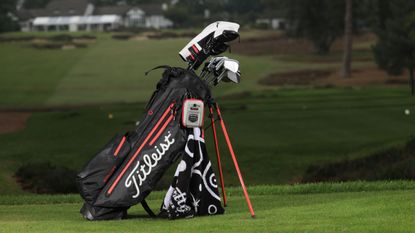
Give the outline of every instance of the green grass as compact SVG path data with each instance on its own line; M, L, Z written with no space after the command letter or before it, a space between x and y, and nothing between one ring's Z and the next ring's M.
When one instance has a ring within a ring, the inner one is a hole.
M329 183L331 182L319 183L296 184L290 185L264 185L250 186L248 189L250 195L260 196L263 195L277 195L300 194L338 193L345 192L391 191L402 190L415 190L415 181L395 180L393 181L374 181L368 182L364 181L342 182ZM50 204L60 204L81 203L82 201L81 197L77 194L61 194L57 195L43 194L40 195L28 193L27 194L11 195L1 195L0 205L17 205ZM228 197L238 196L242 196L244 191L239 187L226 187L226 193ZM159 200L165 197L165 191L153 191L145 200Z
M245 201L240 190L232 189L225 215L210 217L200 217L192 219L173 221L148 219L140 206L134 206L129 211L130 219L120 221L86 222L78 213L81 203L80 197L74 196L57 196L61 202L41 202L46 197L37 195L20 198L18 203L12 202L0 204L0 232L71 232L75 231L82 232L194 232L409 232L414 229L415 205L412 199L415 193L411 182L398 183L388 182L366 183L362 182L354 183L332 184L317 184L313 187L289 186L252 187L249 189L256 214L256 219L250 219ZM161 203L161 193L156 193L155 197L150 198L149 204L154 207ZM320 189L330 190L333 185L340 187L345 186L342 190L349 189L354 192L325 192ZM391 184L412 188L404 190L391 190L387 188ZM295 194L297 189L320 191L316 193L307 194L299 193ZM353 190L353 186L360 186L377 187L375 191L370 188Z
M120 41L112 39L111 35L98 33L96 42L88 45L89 48L69 50L42 50L31 48L28 43L0 43L0 64L2 68L0 82L0 108L30 107L49 106L91 104L101 103L144 102L149 98L160 75L160 71L156 71L148 76L144 76L144 72L158 65L187 66L178 56L178 51L187 43L187 39L152 40L138 40ZM307 54L298 56L294 59L288 55L284 57L276 57L270 56L254 57L225 53L224 55L240 60L243 79L240 85L223 85L215 91L216 96L222 96L240 92L256 90L260 91L271 88L258 85L258 80L271 73L302 69L337 69L340 64L310 63L311 59L321 59L317 56ZM367 62L354 62L355 67L367 65ZM57 35L55 33L50 33L43 36ZM26 35L24 34L10 34L14 35ZM36 36L44 34L37 33Z
M65 50L39 50L32 48L26 43L0 43L0 75L0 109L21 109L45 107L80 106L48 112L34 112L23 131L0 135L0 193L17 193L22 192L12 176L22 164L47 161L78 170L116 133L131 129L136 121L141 118L143 106L153 91L161 72L155 71L146 77L143 72L159 64L185 65L176 55L187 39L118 41L112 39L110 34L98 33L96 42L83 49ZM226 84L214 89L214 94L220 101L236 152L247 183L252 184L278 184L296 182L310 165L318 164L365 156L374 151L404 143L415 131L412 115L406 116L403 112L407 108L414 112L413 101L404 87L332 88L323 89L299 88L280 89L276 87L260 86L257 81L271 73L307 69L338 69L339 62L325 63L323 58L312 54L249 57L237 54L224 54L240 60L243 75L241 85ZM238 185L232 165L221 137L222 153L226 185ZM354 67L374 66L371 61L354 62ZM368 51L354 51L359 58L370 58ZM269 33L252 31L245 34L250 37ZM326 59L332 61L339 58L339 53L334 53ZM110 112L115 116L111 121L107 116ZM56 33L34 34L50 36ZM212 148L212 140L208 140L208 147ZM238 97L238 93L245 93L245 97ZM163 184L170 183L168 178ZM215 157L211 149L210 156Z
M407 108L414 112L413 101L402 89L378 88L367 88L363 89L312 89L253 92L248 97L222 100L223 113L242 170L248 184L279 184L297 181L309 166L324 163L365 156L375 151L404 143L415 131L412 115L405 115L403 110ZM1 162L0 193L12 193L19 192L19 188L11 177L20 166L27 163L48 161L78 170L117 132L123 132L134 127L135 121L140 119L144 104L124 104L122 105L104 105L100 107L87 107L51 112L34 113L28 122L25 130L13 134L0 135L0 158ZM232 163L226 149L224 141L220 134L223 165L225 174L225 183L232 186L238 184ZM212 140L207 140L210 156L215 162ZM169 184L171 175L163 179L163 185ZM205 137L211 138L210 129ZM113 114L113 119L108 118L109 113Z
M58 84L63 76L67 75L73 65L75 65L82 56L87 50L55 51L38 51L28 47L28 45L19 43L17 44L0 44L0 64L1 68L0 89L0 107L40 106L53 94L55 86Z
M12 175L21 165L29 163L48 162L78 170L115 134L133 128L136 120L141 118L143 108L160 76L160 71L155 71L146 78L143 74L146 70L161 64L185 66L176 54L188 40L182 39L137 41L113 41L110 34L98 33L98 40L84 49L64 50L36 50L27 43L0 43L0 109L35 109L52 107L53 111L34 111L23 131L0 135L0 232L257 232L411 232L415 227L415 206L413 199L415 192L415 181L394 181L327 183L287 185L298 181L309 166L366 156L375 151L403 144L415 131L414 119L415 107L406 87L324 88L301 87L281 89L277 87L260 86L257 81L271 73L310 69L338 69L341 55L338 51L326 57L304 54L251 57L235 54L225 54L240 61L243 78L241 85L223 85L213 91L222 106L222 110L257 216L256 220L250 218L241 190L232 186L239 186L224 140L220 137L223 164L229 202L225 215L174 221L148 219L140 206L133 206L129 212L132 218L124 221L86 222L78 213L82 201L78 195L34 195L23 191ZM370 42L356 45L354 68L373 67L369 48ZM149 203L153 208L160 206L165 191L150 194ZM266 31L244 31L242 39L274 34ZM215 164L211 134L209 130L206 135L210 156ZM172 168L159 184L165 188L171 181ZM37 33L33 36L52 36L58 33ZM404 115L404 109L410 109L411 115ZM29 34L14 33L7 35L20 36ZM113 119L108 119L108 114L113 114Z

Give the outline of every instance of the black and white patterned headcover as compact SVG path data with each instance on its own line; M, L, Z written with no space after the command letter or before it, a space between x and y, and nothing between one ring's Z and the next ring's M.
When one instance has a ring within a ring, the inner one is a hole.
M184 154L176 170L172 183L167 192L162 205L160 216L172 219L183 218L188 218L194 216L224 214L224 209L221 205L221 200L219 195L216 177L212 169L210 161L208 157L204 139L201 136L201 132L200 128L193 128L193 134L189 134L186 145Z

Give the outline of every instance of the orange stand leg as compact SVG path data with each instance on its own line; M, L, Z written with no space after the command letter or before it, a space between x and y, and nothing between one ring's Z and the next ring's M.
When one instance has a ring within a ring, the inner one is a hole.
M222 193L224 205L226 208L227 204L227 201L225 189L223 174L221 162L220 154L217 136L215 124L215 121L213 115L213 109L211 106L209 109L211 116L211 121L213 133L215 149L217 160L218 169L219 169L220 182L222 190Z
M227 143L236 171L241 185L243 190L244 194L250 213L254 219L255 215L249 196L240 170L236 158L232 145L230 141L226 127L220 112L219 106L216 103L216 108L217 112L225 139Z

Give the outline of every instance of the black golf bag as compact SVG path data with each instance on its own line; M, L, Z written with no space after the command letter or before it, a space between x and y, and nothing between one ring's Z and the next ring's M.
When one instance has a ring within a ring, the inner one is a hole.
M162 206L160 215L171 219L196 215L213 214L220 214L224 212L221 205L215 178L204 146L204 142L199 128L186 128L181 124L182 108L183 101L190 98L200 99L206 103L211 99L210 89L193 71L180 68L164 66L165 70L161 79L158 83L156 89L147 105L145 115L135 130L114 137L108 143L86 166L78 175L77 184L81 195L85 202L80 213L88 220L120 219L125 218L128 208L135 204L142 203L144 208L151 216L155 216L146 203L145 200L169 166L180 158L182 159Z

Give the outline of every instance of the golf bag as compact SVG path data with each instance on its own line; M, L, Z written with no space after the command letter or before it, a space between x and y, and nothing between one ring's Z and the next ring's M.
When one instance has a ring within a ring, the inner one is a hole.
M224 213L219 194L215 176L205 146L202 127L204 118L204 106L208 104L214 139L224 205L226 206L226 197L215 126L214 114L213 109L215 109L232 159L237 173L252 217L255 216L223 119L220 114L219 106L211 100L210 86L216 86L220 81L238 83L240 79L239 61L223 57L215 57L205 64L200 76L194 72L209 56L220 54L229 48L230 42L239 37L239 24L223 21L219 21L209 25L186 45L179 53L180 57L188 63L188 69L165 66L155 67L165 69L156 89L146 107L145 115L135 130L114 137L96 155L77 176L77 184L81 195L85 202L80 212L87 220L98 220L121 219L126 217L128 208L140 202L150 216L156 216L147 204L145 200L170 165L181 158L171 185L166 194L158 216L173 219L191 217L197 215L211 215Z
M87 220L124 219L130 206L141 203L150 216L155 216L144 200L148 196L169 166L181 157L182 161L177 169L172 185L169 190L163 203L160 216L172 218L189 217L194 215L219 214L224 212L221 205L217 187L213 180L216 180L210 164L199 128L186 128L181 124L182 104L186 99L195 98L207 103L211 98L210 88L193 71L174 67L162 66L165 70L157 87L146 107L146 113L135 130L114 137L96 155L77 176L77 184L80 193L85 202L80 212ZM211 185L207 185L206 178L207 174Z

